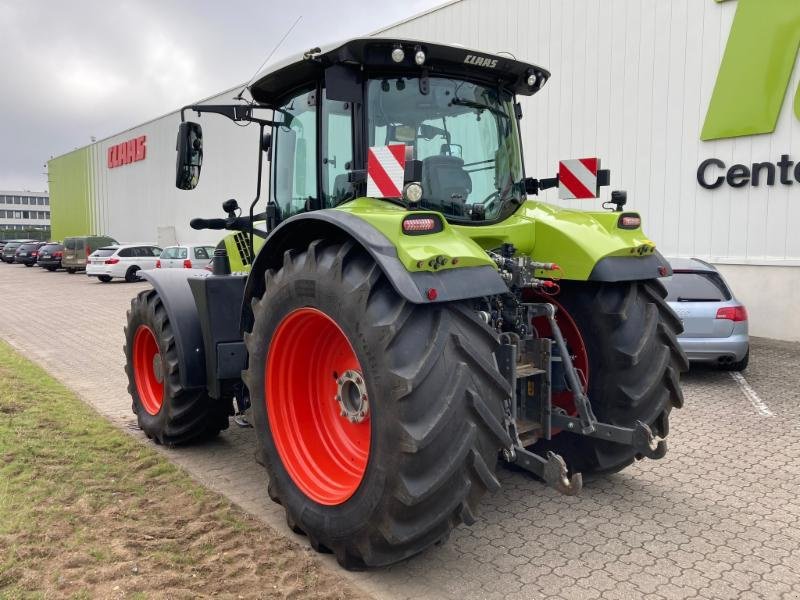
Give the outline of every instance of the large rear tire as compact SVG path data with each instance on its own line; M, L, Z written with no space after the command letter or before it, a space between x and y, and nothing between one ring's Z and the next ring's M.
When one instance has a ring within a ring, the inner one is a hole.
M352 242L331 245L317 240L303 251L287 251L281 269L265 273L265 294L252 302L253 330L245 335L250 364L243 376L251 394L260 460L269 471L269 497L284 506L289 527L307 535L314 549L334 552L340 565L348 569L387 565L411 556L442 539L461 521L471 525L480 496L500 488L495 473L498 451L510 442L503 428L503 400L509 396L509 387L498 371L492 354L497 345L495 336L464 303L413 305L399 296L370 256ZM340 405L337 396L351 399Z
M681 322L664 300L666 292L662 284L656 280L635 282L605 283L581 283L561 282L561 293L554 299L559 306L557 320L566 338L575 365L585 364L584 380L589 382L587 392L595 415L600 421L631 428L638 420L648 424L656 436L667 437L670 410L683 405L683 397L679 382L679 373L688 369L688 362L677 341L677 336L682 330ZM562 431L549 440L542 440L533 446L536 452L551 450L563 456L572 472L580 472L587 476L609 474L622 470L638 458L632 447ZM569 330L577 326L578 337Z
M137 416L138 425L146 435L157 443L172 446L215 436L221 431L228 428L230 411L228 403L211 398L204 390L185 390L180 383L179 363L173 330L165 308L157 291L151 289L140 292L132 301L125 332L126 342L124 348L126 359L125 370L129 380L128 391L132 398L132 410Z

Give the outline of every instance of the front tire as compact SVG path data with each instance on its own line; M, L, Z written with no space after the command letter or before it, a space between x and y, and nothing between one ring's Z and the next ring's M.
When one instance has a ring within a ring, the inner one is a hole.
M677 336L682 330L681 322L664 300L666 292L662 284L656 280L613 283L581 283L561 282L561 293L554 299L559 306L556 319L565 336L577 368L583 363L588 386L587 393L598 421L624 427L633 427L638 420L648 424L656 436L667 437L670 410L683 405L683 397L679 382L679 373L688 369L688 362L677 341ZM587 476L609 474L622 470L638 458L632 447L562 431L549 440L542 440L533 445L536 452L553 451L562 455L571 471L582 473ZM579 341L570 331L570 327L577 327ZM574 326L567 324L565 313L574 322ZM583 343L585 354L579 347Z
M460 522L472 523L479 498L500 485L494 474L499 450L510 442L502 426L504 400L511 393L494 362L495 336L463 302L412 305L398 295L371 257L352 242L325 245L318 240L301 252L287 251L281 269L266 273L265 294L252 302L253 330L245 335L250 364L243 376L251 394L260 459L269 472L269 497L284 506L291 529L307 534L313 549L335 552L339 564L348 569L387 565L411 556L442 539ZM365 386L342 407L337 399L353 389L350 384ZM367 401L364 417L359 417L359 396ZM356 419L353 424L341 412Z
M184 389L180 383L179 363L173 329L159 293L151 289L140 292L132 301L127 315L128 323L125 329L126 342L124 348L126 359L125 370L129 380L128 391L132 398L132 410L137 416L138 425L146 435L157 443L172 446L186 443L201 438L213 437L228 426L228 408L227 403L210 398L204 389Z

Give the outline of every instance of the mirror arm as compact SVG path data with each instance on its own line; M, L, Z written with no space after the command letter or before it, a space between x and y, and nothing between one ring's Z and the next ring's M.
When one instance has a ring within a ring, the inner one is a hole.
M235 104L237 105L189 105L181 108L181 122L185 121L185 110L196 112L198 116L202 113L210 113L219 114L226 117L235 122L247 121L256 123L263 126L268 126L272 127L276 125L274 121L265 119L261 119L253 116L253 106L249 105ZM265 106L255 107L258 108L271 109L271 107Z
M254 221L254 208L260 198L262 177L263 157L262 145L263 143L265 123L261 122L259 125L259 137L258 141L259 145L258 157L257 180L257 188L255 197L249 208L250 229L249 242L251 256L255 258L254 243L254 234L258 235L252 225Z

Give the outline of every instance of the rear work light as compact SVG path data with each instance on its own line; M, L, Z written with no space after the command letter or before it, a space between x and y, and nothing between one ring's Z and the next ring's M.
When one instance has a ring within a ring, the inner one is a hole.
M187 269L191 269L192 267L192 263L190 259L184 259L183 263L183 267Z
M113 265L119 263L119 259L117 258L109 258L104 261L104 264L111 265Z
M730 320L735 322L748 321L747 309L743 306L733 306L729 307L724 307L717 310L716 319L721 319Z
M618 218L617 226L622 229L638 229L641 225L641 218L639 214L635 213L624 213Z
M416 235L436 233L443 230L443 226L441 221L438 217L427 215L407 216L402 223L403 232L408 235Z

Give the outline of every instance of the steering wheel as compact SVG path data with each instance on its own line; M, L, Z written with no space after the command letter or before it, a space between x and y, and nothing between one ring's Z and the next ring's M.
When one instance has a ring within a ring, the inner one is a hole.
M494 208L497 201L499 200L500 194L499 190L495 190L495 191L491 193L480 203L484 205L484 213L490 213Z

